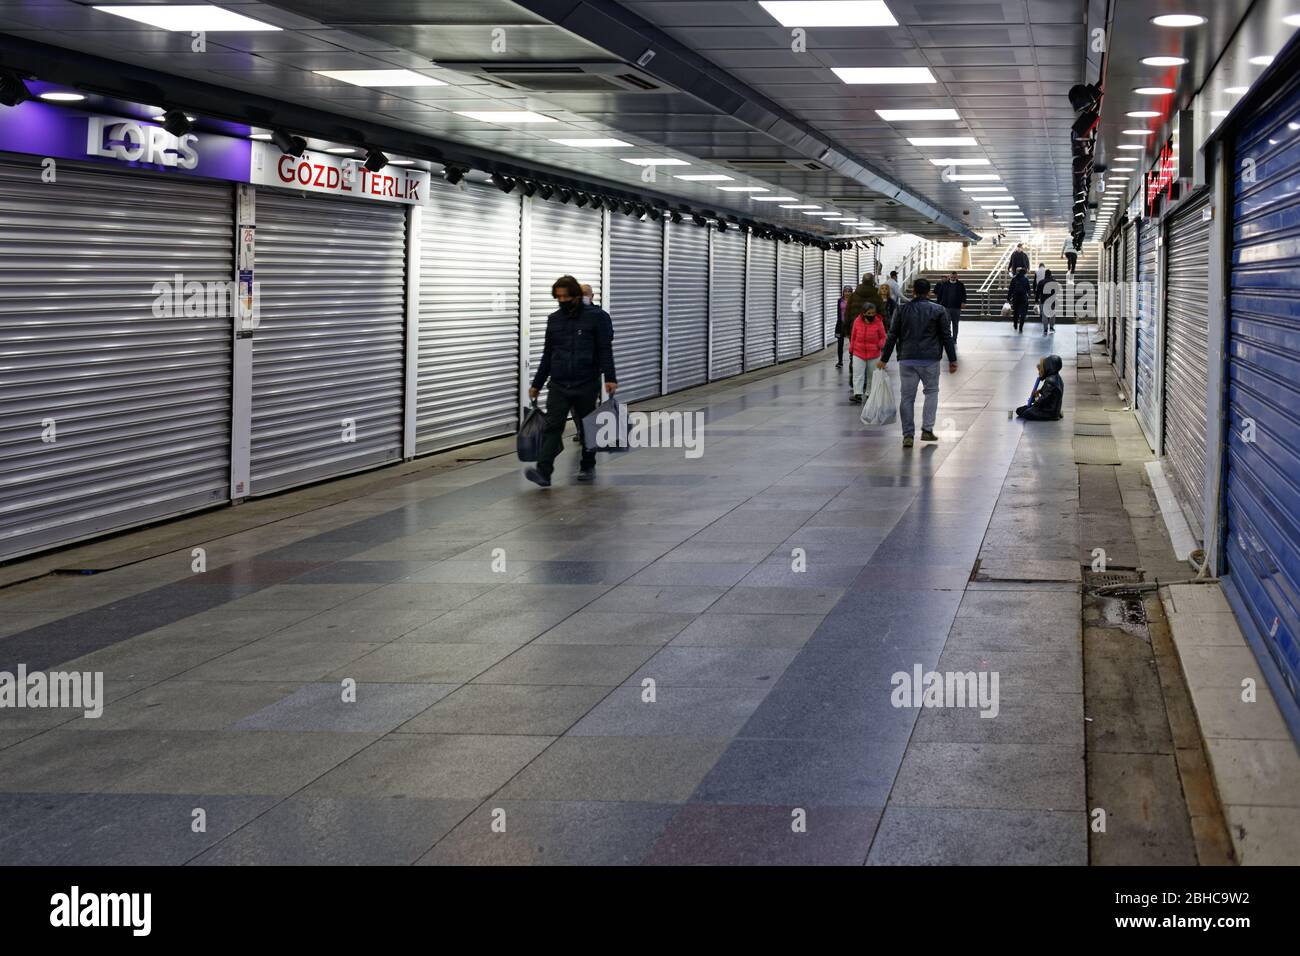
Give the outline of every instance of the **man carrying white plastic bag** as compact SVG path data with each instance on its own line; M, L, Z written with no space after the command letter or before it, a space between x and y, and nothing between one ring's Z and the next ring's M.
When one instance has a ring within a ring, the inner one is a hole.
M887 373L879 371L872 375L868 396L864 402L860 418L861 424L868 426L888 425L897 419L897 408Z

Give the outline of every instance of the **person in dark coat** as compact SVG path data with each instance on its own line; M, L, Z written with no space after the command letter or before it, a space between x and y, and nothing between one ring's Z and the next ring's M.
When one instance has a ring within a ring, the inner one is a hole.
M846 315L849 302L853 295L854 289L847 285L842 288L842 292L837 305L838 311L835 327L835 333L837 341L837 369L843 367L843 354L846 340L851 334L852 319Z
M1016 416L1029 421L1053 421L1061 419L1064 390L1060 373L1063 363L1059 355L1052 354L1040 359L1037 367L1039 380L1031 394L1030 403L1017 409Z
M867 273L862 276L860 283L851 296L845 311L845 319L847 326L847 334L851 334L852 324L857 315L861 313L865 304L869 301L876 306L877 314L886 315L884 302L880 290L871 274Z
M613 357L611 328L607 314L584 303L581 289L575 277L565 275L555 281L551 292L560 307L548 317L541 360L528 392L534 401L550 380L545 435L537 465L524 470L525 478L544 487L550 486L555 457L562 451L565 422L571 412L579 422L594 410L598 400L599 378L604 375L606 392L612 396L618 385ZM595 449L587 448L584 441L579 481L594 480Z
M1008 285L1007 300L1012 305L1014 327L1018 333L1022 331L1027 317L1032 287L1030 282L1026 275L1026 269L1022 267Z
M1009 268L1010 272L1013 277L1022 269L1027 274L1032 266L1029 257L1023 247L1023 243L1018 243L1015 251L1010 255Z
M1055 317L1058 306L1058 294L1060 290L1059 282L1055 278L1049 268L1037 284L1035 292L1043 327L1043 334L1047 335L1054 331L1055 325Z
M949 273L948 277L938 283L934 290L936 302L947 310L952 331L953 341L957 342L961 311L967 299L967 293L964 285L954 271Z

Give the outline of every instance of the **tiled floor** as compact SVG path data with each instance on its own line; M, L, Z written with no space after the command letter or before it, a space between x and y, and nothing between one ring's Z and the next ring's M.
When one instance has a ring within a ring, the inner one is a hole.
M65 711L0 710L0 860L13 863L1086 863L1078 572L1078 484L1067 420L1026 426L1007 414L1028 395L1039 355L1055 350L1074 363L1074 329L1054 338L968 322L962 329L960 372L942 375L941 442L902 450L897 426L862 428L831 353L780 373L651 402L705 415L704 456L688 460L679 449L640 449L603 463L594 487L571 482L577 455L565 452L549 491L527 484L513 458L493 459L205 542L209 570L192 574L190 547L86 579L50 578L1 591L0 668L103 671L109 702L98 720ZM916 669L999 673L999 715L984 720L978 710L895 707L892 675ZM976 558L1007 580L969 583Z

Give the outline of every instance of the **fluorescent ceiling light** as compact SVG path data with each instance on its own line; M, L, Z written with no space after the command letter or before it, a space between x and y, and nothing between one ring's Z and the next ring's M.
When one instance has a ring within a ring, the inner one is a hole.
M335 155L348 155L356 152L355 148L345 147L335 147L326 149L325 152Z
M898 22L882 0L760 0L760 5L784 27L888 27L897 26Z
M61 92L53 91L39 94L39 98L46 101L57 102L76 102L84 100L85 95L73 92Z
M1188 61L1187 59L1179 56L1150 56L1142 59L1140 63L1150 66L1178 66L1185 65Z
M925 146L977 146L979 142L973 137L910 137L906 140L912 145L920 147Z
M313 72L319 75L362 87L398 87L439 86L446 85L443 81L404 69L377 69L373 70L322 70Z
M937 81L929 69L924 67L834 67L831 71L846 84L931 84Z
M1000 181L1000 176L997 174L955 174L947 177L949 181Z
M793 202L797 200L797 197L785 196L753 196L754 201L765 202Z
M960 187L964 192L973 193L1002 192L1007 192L1008 188L1004 186L981 186L977 187Z
M631 164L641 166L687 166L691 164L680 159L670 158L666 158L645 157L643 158L622 158L622 161Z
M1142 87L1136 88L1132 91L1140 95L1165 95L1173 93L1173 88L1155 86L1157 87Z
M1131 111L1126 113L1126 116L1133 118L1153 118L1162 115L1156 111Z
M1289 26L1300 26L1300 14L1292 14L1283 18L1283 23Z
M975 201L986 206L1012 201L1014 197L1007 195L996 195L998 196L979 197L975 197Z
M931 159L930 162L936 166L986 166L990 165L990 161L986 158L942 158L938 159Z
M550 141L560 145L581 148L621 148L633 146L631 144L615 138L558 138Z
M414 161L407 159L400 159L396 160L390 160L388 165L401 166L409 166L414 165Z
M1238 95L1246 93L1249 88L1245 86L1234 86L1224 88L1223 92L1234 95Z
M1206 22L1206 17L1194 14L1169 14L1152 17L1151 22L1161 27L1188 27L1201 25Z
M270 141L272 134L263 132L261 133L254 133L250 135L249 139L260 141Z
M1216 117L1224 117L1228 115L1230 111L1228 110L1215 110L1211 111L1210 115Z
M1129 129L1121 131L1125 135L1148 136L1153 135L1154 131L1143 129Z
M821 207L813 205L783 205L779 208L785 209L812 210L820 209Z
M730 192L768 192L769 190L763 187L745 186L721 186L717 189Z
M488 123L532 123L555 122L554 118L526 110L520 111L501 110L497 111L456 111L456 115L458 115Z
M716 181L732 181L733 177L720 174L685 174L673 176L674 178L685 181L697 181L701 182Z
M1126 144L1128 143L1118 145L1117 149L1132 150L1144 150L1145 146L1138 144Z
M877 109L876 113L883 120L887 122L914 121L935 121L956 120L960 119L956 110L948 108L942 109Z
M1249 58L1249 64L1260 66L1266 66L1271 65L1274 59L1273 55L1262 55Z
M166 5L137 4L133 5L96 5L94 9L168 31L181 32L248 32L279 31L283 29L210 4Z

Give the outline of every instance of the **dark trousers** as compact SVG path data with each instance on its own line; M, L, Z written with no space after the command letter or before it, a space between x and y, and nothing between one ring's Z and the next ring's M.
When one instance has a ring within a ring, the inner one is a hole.
M1074 273L1077 259L1077 254L1066 253L1067 268L1069 273Z
M1029 304L1027 300L1023 302L1013 301L1013 319L1015 330L1018 332L1022 330L1025 324L1028 312Z
M1059 420L1061 416L1052 416L1044 413L1034 405L1028 405L1017 408L1016 415L1024 420L1041 421L1052 421Z
M566 421L572 413L579 426L579 436L584 438L581 464L584 469L595 466L595 451L587 448L580 421L594 410L598 400L597 393L598 383L593 383L590 387L578 390L563 389L552 385L548 391L546 415L546 428L537 467L542 474L548 477L552 474L555 459L563 449L563 437Z
M843 365L843 360L844 346L845 340L844 336L837 336L837 365Z
M961 307L949 307L946 309L950 321L951 331L954 343L957 341L961 311Z

